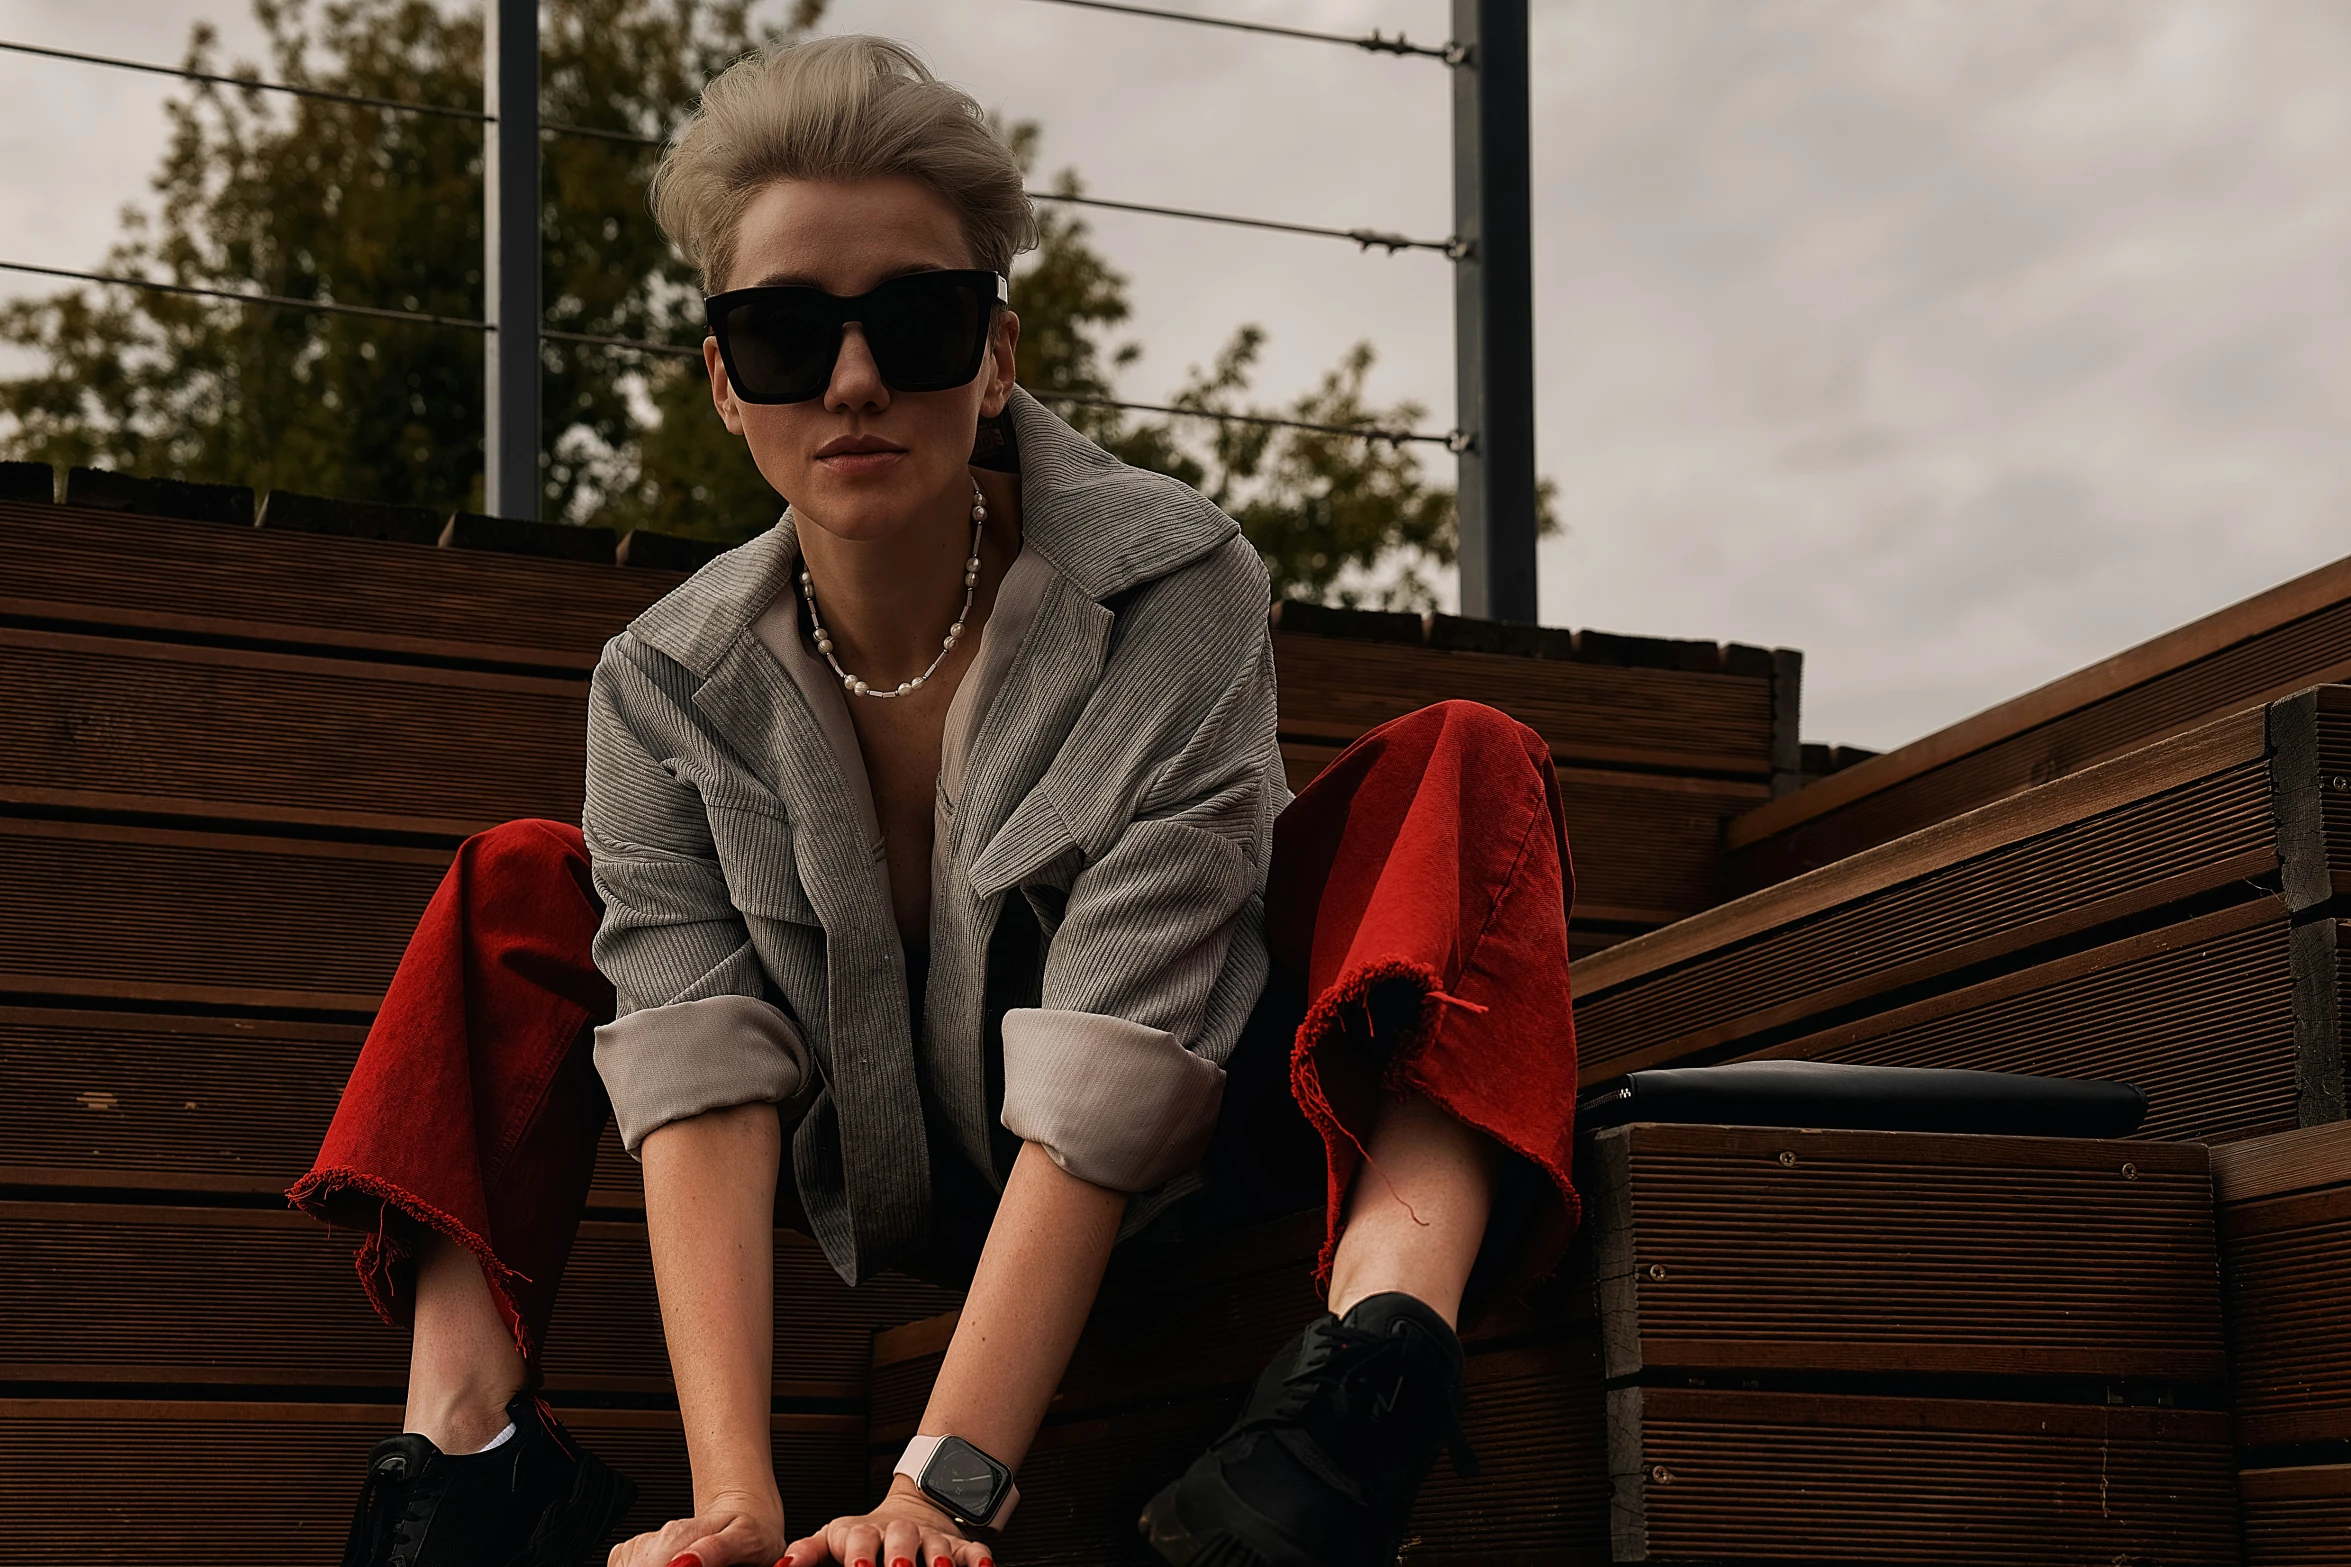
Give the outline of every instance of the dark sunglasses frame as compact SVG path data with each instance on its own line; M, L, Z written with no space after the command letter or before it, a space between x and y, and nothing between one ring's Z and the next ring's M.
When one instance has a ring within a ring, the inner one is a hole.
M915 393L944 390L969 384L978 372L986 354L997 312L1009 303L1008 281L991 270L935 270L907 274L887 281L863 295L847 298L800 285L767 285L728 291L705 298L706 323L718 345L734 396L743 402L773 404L805 402L822 396L837 363L843 326L859 322L883 380L894 392ZM740 307L760 303L795 307L832 332L832 349L822 362L822 374L781 387L747 385L739 365L731 318ZM969 289L986 301L971 345L953 369L929 376L915 372L900 356L889 313L904 310L907 297L938 288Z

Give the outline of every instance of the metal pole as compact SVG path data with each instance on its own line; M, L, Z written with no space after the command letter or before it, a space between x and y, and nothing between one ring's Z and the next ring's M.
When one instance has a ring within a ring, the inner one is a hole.
M1537 619L1536 520L1528 0L1452 0L1452 38L1468 52L1454 70L1455 233L1469 244L1456 263L1457 425L1466 438L1457 473L1462 615L1533 624Z
M536 520L539 514L540 365L539 360L540 287L539 62L537 0L490 0L484 11L484 110L494 118L484 129L484 316L492 327L485 340L484 511L495 516Z

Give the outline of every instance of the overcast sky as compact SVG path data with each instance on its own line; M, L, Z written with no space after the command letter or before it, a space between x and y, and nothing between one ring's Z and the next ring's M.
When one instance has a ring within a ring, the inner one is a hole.
M1805 737L1884 748L2351 551L2351 6L2346 0L1534 0L1534 183L1541 465L1559 484L1569 535L1544 547L1541 607L1547 623L1798 647L1807 653ZM1075 165L1097 195L1435 236L1449 229L1448 79L1435 63L1078 11L1037 0L834 0L825 26L907 38L989 105L1044 123L1047 166ZM1133 280L1142 357L1124 390L1155 400L1244 320L1271 329L1263 393L1292 396L1359 338L1380 349L1376 390L1451 420L1451 297L1447 263L1426 254L1360 256L1345 244L1101 213L1100 243ZM0 259L89 266L162 149L161 80L0 56ZM213 19L233 46L255 37L241 0L0 0L0 37L174 61L193 19ZM1334 30L1445 34L1443 0L1157 0L1162 4Z

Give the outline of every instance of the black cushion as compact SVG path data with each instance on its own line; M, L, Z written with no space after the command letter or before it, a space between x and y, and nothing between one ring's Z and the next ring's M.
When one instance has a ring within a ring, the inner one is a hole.
M1785 1060L1635 1072L1593 1094L1579 1114L1586 1127L1641 1121L1871 1130L2118 1138L2134 1132L2145 1118L2145 1092L2128 1083L2041 1077L1984 1071L1888 1067Z

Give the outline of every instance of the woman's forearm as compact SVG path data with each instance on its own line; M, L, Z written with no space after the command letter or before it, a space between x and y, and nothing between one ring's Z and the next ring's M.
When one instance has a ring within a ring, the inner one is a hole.
M1095 1186L1063 1171L1039 1145L1029 1143L1018 1156L989 1232L981 1260L923 1418L922 1433L960 1436L1009 1466L1018 1467L1030 1445L1094 1301L1127 1202L1126 1194Z
M773 1210L782 1139L776 1107L761 1102L713 1112L657 1128L641 1145L649 1236L659 1302L691 1464L697 1512L708 1512L721 1501L781 1517L769 1438L773 1347Z

